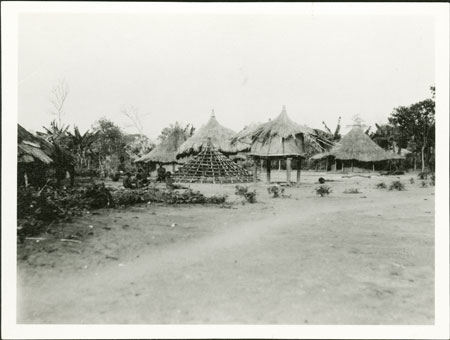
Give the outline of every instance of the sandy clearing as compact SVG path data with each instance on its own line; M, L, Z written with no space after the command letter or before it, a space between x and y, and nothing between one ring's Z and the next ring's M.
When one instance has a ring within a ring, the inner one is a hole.
M285 189L292 198L268 199L264 184L255 185L260 202L253 205L234 204L233 209L193 206L176 208L163 206L137 207L121 211L103 211L98 215L80 218L76 223L83 225L93 222L111 227L93 236L74 253L59 250L49 254L43 252L31 262L19 261L18 321L24 323L230 323L257 324L262 323L285 324L432 324L434 317L434 215L427 212L434 210L433 188L421 188L417 185L408 185L406 192L392 192L373 189L374 184L386 178L342 178L337 174L333 176L337 182L329 182L334 194L325 198L315 197L313 190L317 174L313 173L303 177L302 187ZM233 186L196 185L205 193L228 192L232 200ZM107 245L118 260L105 260L103 245ZM363 194L343 195L344 188L359 187ZM37 259L43 263L53 261L54 266L35 266ZM169 228L170 223L177 223L176 228ZM410 176L402 176L405 183Z

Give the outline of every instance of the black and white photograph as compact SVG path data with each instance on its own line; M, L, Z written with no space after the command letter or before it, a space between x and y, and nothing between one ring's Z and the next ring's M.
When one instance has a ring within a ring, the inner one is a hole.
M448 308L449 72L449 5L445 3L245 3L127 3L2 2L2 325L4 338L319 338L449 338Z

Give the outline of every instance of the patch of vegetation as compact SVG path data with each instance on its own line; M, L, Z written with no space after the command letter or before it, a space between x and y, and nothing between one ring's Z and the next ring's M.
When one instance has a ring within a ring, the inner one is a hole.
M409 181L410 181L410 184L414 184L415 182L414 178L411 177Z
M421 181L420 186L420 187L424 188L429 186L428 185L425 181Z
M274 198L280 197L280 195L284 193L284 188L278 185L273 185L275 186L271 186L267 188L269 195L272 194Z
M207 197L199 192L195 192L189 189L184 191L178 191L162 190L155 188L129 189L113 190L102 183L83 187L74 187L62 189L47 186L40 189L32 187L18 189L17 209L18 229L18 237L21 242L25 237L39 235L48 224L57 221L69 221L72 217L79 216L85 211L103 208L112 208L150 202L155 202L171 204L223 204L226 200L226 195L220 195Z
M432 174L430 177L430 184L431 186L435 186L435 174Z
M322 185L316 188L315 187L316 194L321 196L322 197L323 197L330 194L332 191L330 187L326 185Z
M422 180L424 180L428 178L429 173L426 171L422 171L418 173L417 177Z
M244 198L245 198L246 201L250 203L255 203L256 201L256 190L252 191L249 191L247 187L239 185L238 185L234 188L236 188L235 194Z
M394 181L390 184L389 189L390 190L396 190L401 191L405 190L405 186L402 182L397 180L398 181Z
M383 182L379 182L381 183L377 183L376 186L377 189L386 189L387 187L387 185Z
M354 188L349 188L351 189L346 189L344 192L344 193L349 194L357 194L362 193L358 190L360 189Z

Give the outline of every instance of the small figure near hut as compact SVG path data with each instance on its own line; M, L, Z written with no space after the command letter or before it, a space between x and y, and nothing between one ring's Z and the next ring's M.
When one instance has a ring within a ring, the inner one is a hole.
M162 166L164 165L160 164L158 169L157 170L157 177L156 181L165 181L166 177L166 169Z
M174 184L174 180L171 175L171 173L169 170L165 175L165 181L167 188L167 189L171 190L180 189L186 189L188 188L180 185Z
M135 189L136 187L136 186L133 182L131 177L131 173L129 172L127 172L123 180L123 184L124 188L131 189Z

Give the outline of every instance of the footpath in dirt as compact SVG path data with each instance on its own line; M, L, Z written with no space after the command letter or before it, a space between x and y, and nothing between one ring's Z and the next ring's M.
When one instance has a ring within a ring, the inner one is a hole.
M406 191L375 190L375 184L383 180L389 183L392 178L343 178L335 176L339 181L329 183L333 190L331 195L322 198L315 195L313 180L307 178L301 187L286 188L286 198L270 198L263 184L256 185L258 203L245 205L235 202L231 207L146 205L122 210L102 210L94 215L85 216L74 222L80 228L92 228L92 236L81 244L69 244L47 253L45 241L40 242L41 251L33 254L24 246L18 253L18 323L107 324L366 324L433 324L434 315L434 188L409 185ZM219 190L232 196L233 186L198 185L195 189L207 193ZM360 194L344 194L344 189L359 188Z

